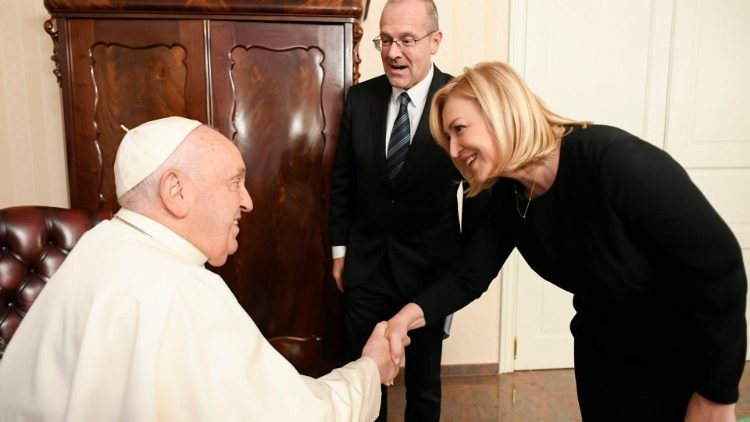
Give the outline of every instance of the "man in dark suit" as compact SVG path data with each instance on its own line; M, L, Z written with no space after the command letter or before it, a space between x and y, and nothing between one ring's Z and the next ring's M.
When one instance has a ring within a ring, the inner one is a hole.
M389 318L446 271L459 251L459 226L456 195L461 178L448 156L431 138L428 121L430 102L435 91L452 78L433 66L431 56L437 52L443 35L438 26L437 10L432 0L388 0L382 12L379 37L374 40L375 46L381 53L385 74L352 87L348 92L332 176L330 230L333 249L333 276L344 295L344 308L350 353L358 356L375 324ZM440 365L442 350L443 324L434 324L411 333L411 344L406 351L405 379L407 395L405 420L438 422L440 414ZM387 399L384 389L379 421L385 420Z

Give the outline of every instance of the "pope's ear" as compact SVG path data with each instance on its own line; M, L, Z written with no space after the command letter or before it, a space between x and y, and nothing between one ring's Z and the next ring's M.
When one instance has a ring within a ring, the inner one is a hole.
M183 176L178 172L172 170L168 171L161 177L159 187L159 196L166 209L176 217L181 218L186 216L188 212L188 205L184 195L182 181Z

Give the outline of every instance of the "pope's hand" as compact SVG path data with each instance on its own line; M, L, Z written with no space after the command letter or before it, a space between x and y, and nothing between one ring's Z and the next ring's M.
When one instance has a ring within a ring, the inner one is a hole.
M392 385L394 379L398 373L400 367L391 360L391 354L388 341L385 336L387 322L381 322L376 325L362 352L362 356L366 356L372 358L377 364L380 376L381 383L388 385Z

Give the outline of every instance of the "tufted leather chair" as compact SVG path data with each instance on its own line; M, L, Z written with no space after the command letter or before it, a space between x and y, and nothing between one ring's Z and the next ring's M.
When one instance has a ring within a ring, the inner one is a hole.
M40 206L18 206L0 210L0 357L5 345L11 338L20 322L52 275L57 271L69 252L84 233L99 222L112 216L110 211L94 213L79 209L68 209Z

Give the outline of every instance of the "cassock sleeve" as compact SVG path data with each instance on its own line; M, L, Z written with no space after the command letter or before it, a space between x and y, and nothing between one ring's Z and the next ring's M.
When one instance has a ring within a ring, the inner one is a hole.
M161 338L155 378L159 420L280 421L371 421L377 416L380 404L380 382L376 363L369 358L361 358L318 379L303 376L269 344L218 276L213 281L217 288L183 288L172 297Z

